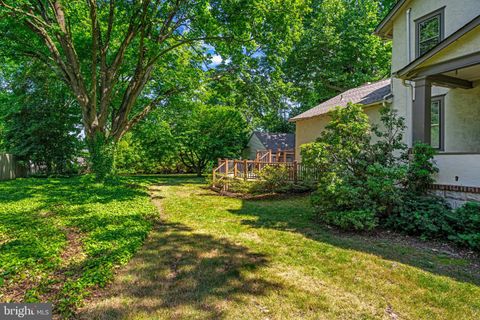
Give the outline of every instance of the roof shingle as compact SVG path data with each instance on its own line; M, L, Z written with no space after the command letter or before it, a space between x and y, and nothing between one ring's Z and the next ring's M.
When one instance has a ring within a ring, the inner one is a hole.
M265 147L266 149L271 150L275 152L278 150L288 150L295 149L295 135L288 133L277 133L257 132L252 133L257 136L260 141Z
M368 83L362 86L348 90L341 94L328 100L313 108L305 112L290 119L290 121L295 121L319 116L329 112L338 106L345 107L349 103L368 105L383 101L383 99L391 93L391 87L390 89L391 79L387 79L372 83Z

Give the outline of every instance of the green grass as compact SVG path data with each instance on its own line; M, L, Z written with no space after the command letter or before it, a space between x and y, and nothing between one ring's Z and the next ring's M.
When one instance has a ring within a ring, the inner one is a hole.
M0 182L0 301L25 302L50 301L55 303L56 310L68 317L94 287L103 286L112 278L115 267L129 261L134 253L141 245L151 229L153 218L159 214L151 203L145 186L149 179L137 181L132 178L124 178L115 184L110 185L96 184L88 177L65 179L22 179Z
M153 201L162 211L163 222L156 224L144 246L118 275L112 285L86 304L79 314L79 318L125 319L480 319L480 275L478 259L464 259L449 253L432 250L431 245L413 241L401 236L384 234L375 236L340 233L317 224L307 197L295 197L290 199L253 201L220 197L202 187L202 181L191 178L159 178Z

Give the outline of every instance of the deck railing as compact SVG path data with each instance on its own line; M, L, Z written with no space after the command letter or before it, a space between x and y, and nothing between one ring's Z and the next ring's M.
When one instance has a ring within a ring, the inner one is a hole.
M279 149L273 152L270 148L270 150L258 150L256 153L256 157L255 161L262 162L293 162L295 159L295 150L293 149Z
M319 177L319 171L315 168L308 167L296 161L292 162L271 162L251 160L240 160L218 159L218 167L213 170L213 181L217 182L224 179L233 179L256 180L260 179L259 173L266 167L286 168L288 173L288 180L293 182L309 180L317 181Z

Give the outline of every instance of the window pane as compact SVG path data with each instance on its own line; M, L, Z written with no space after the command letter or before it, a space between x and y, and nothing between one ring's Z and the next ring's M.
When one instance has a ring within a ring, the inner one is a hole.
M431 110L431 143L432 147L439 149L440 147L440 134L441 130L440 125L440 118L441 102L438 100L434 101L432 101Z
M436 16L432 18L420 23L419 25L420 31L419 38L420 42L422 42L426 40L439 37L440 33L440 16Z
M436 45L441 41L441 20L440 14L436 16L422 22L418 26L419 29L418 34L418 38L419 43L418 44L420 56L432 48Z
M432 101L431 113L431 117L432 125L439 125L440 123L440 101L434 101L433 103Z

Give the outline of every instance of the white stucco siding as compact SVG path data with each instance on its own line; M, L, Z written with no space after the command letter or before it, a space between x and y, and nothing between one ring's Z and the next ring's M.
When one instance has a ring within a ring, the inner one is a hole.
M395 78L392 79L393 93L393 99L392 108L397 109L398 115L404 118L407 127L406 131L404 135L404 143L411 147L411 141L412 139L410 130L412 121L411 116L412 107L411 102L412 89L409 87L403 84L402 80Z
M436 184L452 185L476 187L480 187L480 154L440 154L435 157L436 164L439 169L439 173L436 177Z
M413 0L402 9L393 21L393 42L392 65L392 71L395 72L409 64L407 52L407 34L406 11L411 8L410 29L411 53L411 57L415 58L415 20L443 7L445 7L445 32L444 36L447 37L459 29L480 14L480 0Z
M472 89L468 90L460 89L449 90L445 98L445 151L450 152L480 152L480 85Z

